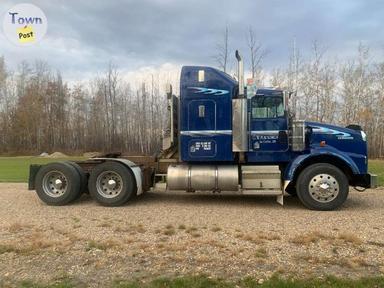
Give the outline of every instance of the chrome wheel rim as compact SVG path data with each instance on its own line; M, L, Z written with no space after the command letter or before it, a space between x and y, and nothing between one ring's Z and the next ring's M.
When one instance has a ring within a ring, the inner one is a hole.
M102 197L107 198L112 198L116 197L122 192L123 188L123 181L121 176L117 173L113 171L103 171L97 178L96 185L97 191Z
M47 172L43 178L42 185L44 193L51 197L55 198L60 197L66 193L68 186L68 181L65 175L62 172L55 170L54 171Z
M310 180L308 188L310 196L317 202L326 203L333 201L339 193L339 184L335 177L331 175L323 173L325 174L319 174L315 176Z

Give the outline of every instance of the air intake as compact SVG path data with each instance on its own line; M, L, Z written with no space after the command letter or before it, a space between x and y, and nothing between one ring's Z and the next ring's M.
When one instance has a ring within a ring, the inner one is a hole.
M303 120L293 120L292 125L292 133L290 138L291 142L292 151L303 151L305 148L305 121Z

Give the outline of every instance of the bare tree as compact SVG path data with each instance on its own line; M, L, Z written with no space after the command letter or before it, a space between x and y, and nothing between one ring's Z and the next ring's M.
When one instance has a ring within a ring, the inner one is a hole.
M363 105L367 102L370 102L372 92L370 89L372 79L372 75L369 69L369 48L361 44L359 44L358 51L357 60L353 60L349 61L342 66L340 74L342 86L341 92L343 109L342 110L342 121L349 124L358 122L360 119L364 108L370 108Z
M292 42L292 48L289 60L289 64L288 69L286 73L287 79L287 88L288 90L296 92L297 93L292 94L292 98L291 101L292 105L292 110L296 113L298 113L298 109L297 104L299 95L298 93L299 85L299 81L301 69L302 61L300 51L297 46L295 37Z
M272 86L275 87L284 87L285 85L285 75L283 71L281 69L277 68L272 71L271 82Z
M383 115L384 107L384 61L375 65L374 75L374 80L373 89L375 97L374 98L374 102L372 106L372 120L370 124L372 132L368 134L369 140L369 152L372 157L377 157L384 158L384 113Z
M263 59L267 54L267 50L263 48L262 44L257 42L253 28L250 25L248 32L247 43L248 41L248 46L250 54L250 65L251 75L253 79L256 79L257 84L261 84L262 80L261 79L261 63Z
M226 26L222 41L222 42L217 43L216 46L217 53L214 57L217 63L219 68L225 72L227 72L228 59L229 49L229 31L228 26Z

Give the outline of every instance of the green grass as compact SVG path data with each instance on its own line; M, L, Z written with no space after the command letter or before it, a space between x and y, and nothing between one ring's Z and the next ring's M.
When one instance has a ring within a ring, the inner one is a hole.
M0 182L28 182L29 166L31 164L46 164L50 162L55 162L65 160L83 160L87 158L81 157L70 157L61 159L37 157L25 156L19 156L17 157L0 157ZM384 186L384 160L369 160L369 170L370 172L378 175L378 186Z
M0 157L0 182L28 182L29 168L30 164L46 164L51 162L55 162L65 160L83 160L87 158L81 157L69 157L61 159L55 158L32 157L30 156L19 156L17 157Z
M107 287L118 288L180 288L184 287L193 288L230 288L234 287L249 288L257 287L262 288L323 288L327 287L346 288L363 288L384 287L384 277L377 277L354 279L356 280L331 277L327 277L322 279L315 278L307 279L283 279L277 276L274 276L268 280L260 284L256 279L250 278L246 278L235 282L221 279L211 278L204 276L183 276L185 277L169 278L160 278L149 282L117 280L107 286ZM51 284L40 284L27 281L22 282L17 286L25 288L60 288L84 287L87 285L81 284L76 284L70 278L57 281Z
M41 284L30 281L23 281L19 283L17 287L24 288L70 288L79 287L79 285L74 284L74 283L70 278L66 278L64 279L58 280L53 283L49 284ZM85 286L80 286L83 287ZM1 281L0 283L1 285Z
M384 160L369 160L369 168L368 170L372 173L378 175L378 185L380 186L384 186Z

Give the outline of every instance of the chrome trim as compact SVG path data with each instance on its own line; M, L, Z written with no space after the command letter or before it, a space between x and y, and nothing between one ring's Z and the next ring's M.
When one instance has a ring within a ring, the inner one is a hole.
M45 174L42 181L42 186L44 193L50 197L55 198L61 197L62 196L67 192L68 186L68 180L64 174L60 171L56 170L52 170Z
M245 97L240 99L232 99L232 127L233 131L232 146L232 152L248 152L248 129L247 120L248 116L247 109L247 100Z
M114 198L121 194L124 188L124 184L123 179L121 175L114 171L104 171L97 177L96 184L97 191L102 197L107 198L109 199Z
M235 55L238 62L238 69L237 73L239 86L239 98L245 97L244 96L244 68L243 61L241 55L240 55L238 50L237 49Z
M181 136L182 135L193 136L201 135L205 136L216 135L224 134L222 135L232 135L232 130L195 130L191 131L180 131Z
M303 120L294 120L293 119L292 124L290 139L290 143L292 150L293 151L297 152L299 151L303 151L305 148L305 141L306 143L305 134L305 121Z
M250 131L251 134L260 135L278 135L280 131L284 131L287 132L287 130L254 130Z
M331 202L336 199L339 193L340 187L339 189L339 184L336 178L328 174L324 173L320 174L314 176L310 181L308 185L308 191L311 198L316 201L322 203L327 203Z

